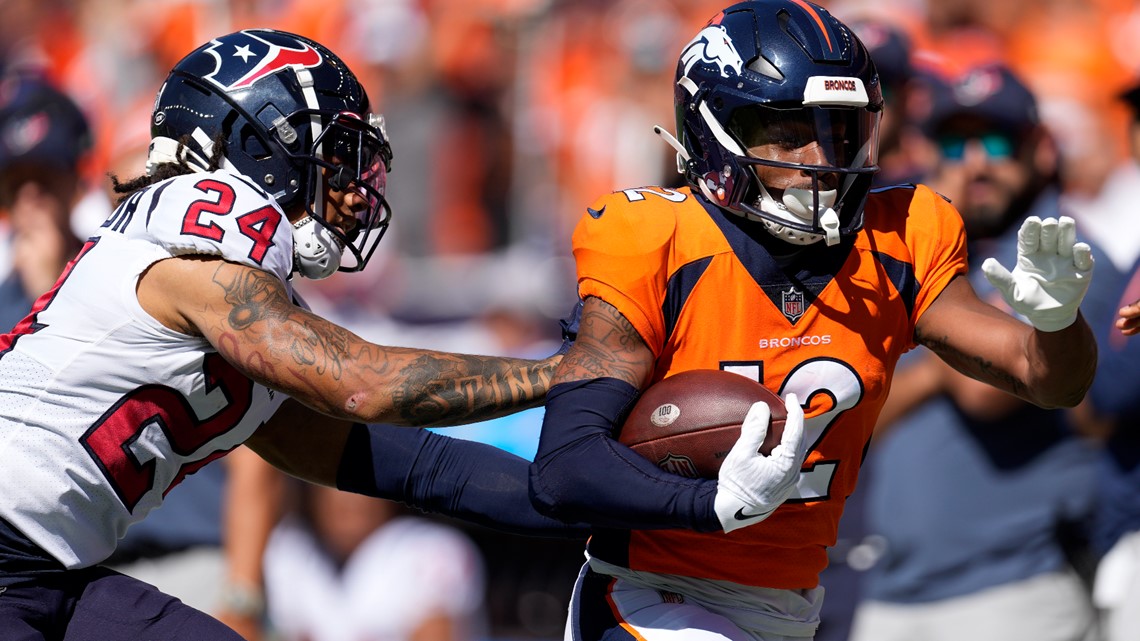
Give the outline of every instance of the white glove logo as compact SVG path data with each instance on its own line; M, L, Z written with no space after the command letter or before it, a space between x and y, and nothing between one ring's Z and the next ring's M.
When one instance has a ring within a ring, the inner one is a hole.
M999 291L1006 302L1014 311L1024 316L1038 330L1048 332L1064 329L1073 323L1091 280L1094 261L1088 244L1076 241L1075 221L1063 215L1060 219L1029 217L1023 223L1018 234L1018 254L1016 264L1012 273L992 257L983 261L982 270L988 281Z
M714 500L714 508L725 532L761 522L775 511L795 489L806 452L804 440L804 414L795 394L789 393L784 400L787 414L781 441L768 456L759 453L770 423L770 409L766 402L757 402L752 405L741 426L741 434L726 457L719 471L717 493Z

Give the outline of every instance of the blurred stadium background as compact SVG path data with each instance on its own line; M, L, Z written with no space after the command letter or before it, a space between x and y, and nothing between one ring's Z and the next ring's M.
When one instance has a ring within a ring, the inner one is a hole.
M272 27L297 32L331 46L358 73L387 123L395 154L389 185L395 221L370 270L303 288L314 309L381 343L489 353L548 354L558 340L556 319L570 309L575 294L568 236L582 209L603 192L646 184L677 184L671 150L651 132L655 123L672 130L672 79L679 48L724 2L693 0L0 0L0 60L8 70L33 69L48 76L79 103L93 123L96 147L84 167L90 194L76 213L73 226L84 236L109 213L107 172L130 178L142 171L151 102L166 70L193 47L215 35L246 27ZM849 0L823 2L837 17L882 19L902 27L915 41L915 61L953 73L954 67L990 58L1003 60L1026 79L1041 99L1043 117L1063 145L1067 193L1091 196L1124 153L1125 109L1115 99L1140 73L1140 6L1133 0ZM533 541L466 528L487 557L490 631L497 638L560 639L568 592L582 559L580 542ZM451 431L529 456L534 453L541 409L497 422Z

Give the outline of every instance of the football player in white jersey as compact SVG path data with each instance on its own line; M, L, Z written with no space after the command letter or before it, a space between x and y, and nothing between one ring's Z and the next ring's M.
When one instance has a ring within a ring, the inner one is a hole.
M535 530L561 527L536 515L525 499L525 461L488 447L440 437L427 431L364 425L370 423L422 426L476 422L542 404L557 356L539 362L376 346L309 312L292 291L291 277L324 278L335 272L362 270L391 220L384 185L392 157L382 118L370 112L367 94L345 64L321 44L283 31L246 30L219 37L192 52L174 67L156 97L146 174L116 184L121 203L24 320L0 340L0 637L11 640L241 639L221 623L144 583L99 566L131 524L142 519L187 475L245 443L275 465L303 479L437 508L484 523L520 519Z

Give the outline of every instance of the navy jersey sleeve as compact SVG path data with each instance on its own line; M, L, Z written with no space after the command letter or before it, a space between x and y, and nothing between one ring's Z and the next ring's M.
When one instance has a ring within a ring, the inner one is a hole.
M719 531L721 527L713 506L717 485L716 481L688 478L668 473L612 438L610 426L618 423L637 399L637 389L612 377L558 384L550 390L538 451L530 470L532 501L541 512L564 521L583 521L597 527L628 529L660 529L683 528L700 531Z

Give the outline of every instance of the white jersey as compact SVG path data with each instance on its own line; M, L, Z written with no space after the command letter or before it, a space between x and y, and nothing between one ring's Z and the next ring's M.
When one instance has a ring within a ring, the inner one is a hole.
M292 244L291 225L274 200L243 177L222 171L176 177L137 193L115 211L62 274L55 288L36 301L31 314L0 342L0 516L69 568L90 566L107 558L129 526L160 505L166 493L189 474L238 446L275 412L286 396L253 383L226 362L206 340L167 329L143 310L135 294L139 276L151 263L174 256L194 254L214 255L272 273L291 290Z

